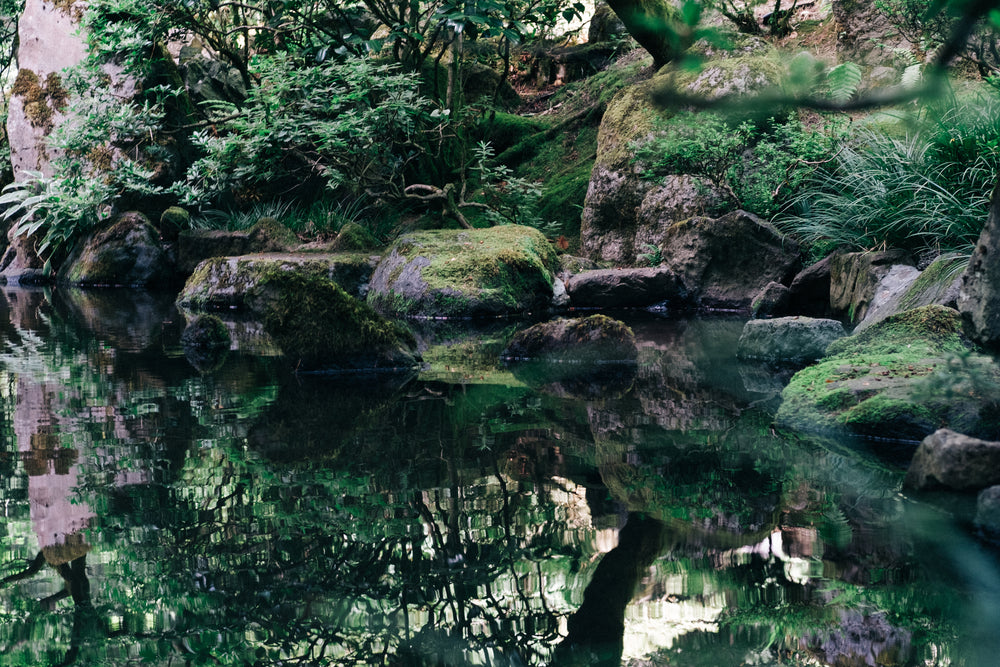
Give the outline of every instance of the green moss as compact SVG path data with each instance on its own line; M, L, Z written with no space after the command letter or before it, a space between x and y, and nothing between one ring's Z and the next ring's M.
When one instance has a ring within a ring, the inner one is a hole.
M186 327L181 337L181 341L185 348L229 348L231 341L230 333L224 322L218 316L207 314L199 316Z
M308 272L290 271L273 268L266 271L255 290L266 294L263 318L265 329L275 340L285 354L297 359L308 367L322 366L328 363L341 365L351 359L390 352L402 347L415 348L415 341L411 333L401 326L380 316L367 304L351 297L332 281Z
M781 425L807 431L846 430L860 435L918 440L939 427L948 425L982 437L988 434L990 413L982 407L996 405L1000 395L1000 373L990 359L974 353L970 343L963 335L961 318L955 310L933 305L897 314L853 336L837 340L828 347L827 356L818 363L795 374L782 394L783 401L776 418Z
M367 228L355 222L347 222L341 229L333 245L337 250L353 251L370 250L379 247L381 244Z
M957 253L950 253L939 257L921 273L900 300L900 309L907 310L919 306L918 300L925 294L932 293L942 294L946 290L968 263L968 257Z
M509 148L549 128L552 123L535 118L521 116L509 113L498 112L483 119L474 130L474 139L489 141L497 154L501 154Z
M62 110L68 105L68 93L62 85L60 76L56 73L48 73L44 85L39 77L34 71L27 69L20 69L11 88L11 95L21 97L25 114L32 126L42 129L46 134L53 129L54 113Z
M534 300L538 295L551 292L554 271L558 268L557 256L547 239L536 229L521 226L506 225L485 229L461 230L440 230L417 232L401 238L393 250L402 259L389 275L390 293L372 294L369 299L383 311L404 314L459 316L480 313L499 313L523 310L529 305L524 299ZM399 277L407 263L420 262L420 277L429 286L427 302L419 303L409 299L397 302L390 287ZM404 304L408 310L398 310Z

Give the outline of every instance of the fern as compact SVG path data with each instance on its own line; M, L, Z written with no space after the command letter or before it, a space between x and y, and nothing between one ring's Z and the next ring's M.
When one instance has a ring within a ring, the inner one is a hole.
M849 100L857 91L862 78L862 72L859 66L850 62L845 62L833 68L827 73L826 80L829 97L835 101L842 102Z
M642 244L647 251L648 252L638 255L637 259L645 262L648 266L653 267L659 266L663 260L661 248L653 244L647 243Z
M918 63L907 66L904 70L901 79L901 86L904 88L914 88L922 81L922 66Z

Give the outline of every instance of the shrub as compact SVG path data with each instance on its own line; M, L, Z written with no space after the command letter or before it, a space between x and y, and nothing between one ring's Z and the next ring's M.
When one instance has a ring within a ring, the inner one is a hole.
M786 120L770 119L757 123L751 121L735 122L712 112L685 112L669 120L659 122L656 135L651 141L635 147L635 161L642 165L644 178L658 179L670 174L690 174L706 178L730 194L740 207L763 217L773 216L797 190L818 162L829 156L841 136L834 123L822 131L809 130L795 117Z

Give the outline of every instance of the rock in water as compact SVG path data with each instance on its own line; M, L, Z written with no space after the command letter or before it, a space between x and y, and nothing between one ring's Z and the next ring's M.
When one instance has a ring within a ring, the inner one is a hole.
M831 342L848 335L840 321L793 316L766 320L751 320L746 323L738 345L737 356L742 359L756 359L770 361L797 363L810 362L822 357Z
M376 268L368 294L368 302L380 312L392 316L423 317L484 317L512 315L547 308L552 299L554 274L558 267L558 261L550 243L538 230L525 226L505 225L486 229L421 231L401 236Z
M916 451L904 481L904 487L917 490L944 488L959 490L978 490L1000 483L1000 442L980 440L946 429L940 429L924 439Z
M86 239L69 257L64 264L60 273L61 280L76 285L91 286L100 285L162 287L170 282L173 274L173 268L160 240L158 232L143 214L136 212L122 213L110 227L96 232Z

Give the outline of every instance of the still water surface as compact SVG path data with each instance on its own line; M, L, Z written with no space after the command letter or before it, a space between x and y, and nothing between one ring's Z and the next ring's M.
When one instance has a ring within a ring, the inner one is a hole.
M183 321L165 296L108 292L8 290L0 301L0 393L3 439L0 455L0 664L5 665L739 665L994 665L1000 661L1000 579L996 549L979 543L967 524L969 503L961 500L945 510L900 494L901 471L873 456L878 446L775 434L770 425L783 378L765 368L735 362L739 320L635 320L642 351L637 370L583 378L563 369L505 368L497 356L517 323L472 329L451 324L417 325L428 367L411 377L295 377L280 358L231 352L216 363L186 360L178 342Z

